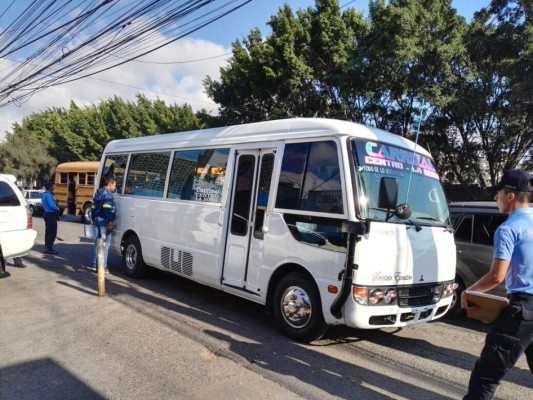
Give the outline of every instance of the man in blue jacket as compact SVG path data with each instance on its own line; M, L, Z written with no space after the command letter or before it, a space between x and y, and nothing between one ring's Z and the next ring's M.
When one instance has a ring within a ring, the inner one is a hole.
M96 272L98 256L98 238L104 239L104 269L105 273L109 273L107 266L107 262L113 224L115 217L116 208L113 193L116 188L116 180L110 176L105 179L105 184L94 196L92 208L92 215L93 223L96 227L98 233L95 242L93 253L92 270Z
M57 228L58 214L60 210L57 204L53 193L56 185L52 182L46 182L44 186L46 190L42 196L42 200L44 211L43 217L45 224L45 254L58 254L58 251L53 248L54 243L57 235Z

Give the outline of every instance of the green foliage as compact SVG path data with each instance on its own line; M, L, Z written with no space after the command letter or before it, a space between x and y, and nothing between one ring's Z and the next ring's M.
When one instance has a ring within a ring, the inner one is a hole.
M449 0L370 0L368 19L353 9L340 9L339 0L316 0L316 7L295 12L287 4L270 18L271 34L263 38L259 29L252 30L243 42L233 42L233 56L226 67L222 68L220 81L205 78L204 85L209 96L220 105L220 118L226 125L287 117L328 117L356 121L391 131L405 137L413 138L419 118L422 98L426 105L423 115L421 143L430 148L443 175L450 181L469 185L475 183L484 188L494 184L503 169L530 165L533 144L532 121L533 15L524 0L493 0L488 8L480 10L470 24L459 16Z
M13 125L12 131L7 137L6 143L0 145L0 164L6 172L12 173L22 179L29 181L50 179L51 172L57 163L82 160L87 161L99 160L106 145L111 140L204 128L218 125L217 118L211 116L204 110L195 114L189 105L168 105L160 99L150 100L139 94L134 102L129 102L117 97L103 101L97 105L81 108L71 101L69 109L52 108L38 113L31 114L23 120L21 125L17 123Z
M271 17L269 24L273 33L264 39L258 29L252 30L242 44L238 41L233 44L233 56L230 60L228 67L221 69L221 81L215 81L208 77L204 82L207 94L220 104L220 117L225 124L231 124L292 117L346 117L345 104L343 97L346 76L345 71L349 56L355 51L354 35L360 31L365 32L366 26L360 13L350 10L341 15L338 1L324 0L317 2L317 10L309 9L299 11L296 16L287 3L276 15Z
M49 156L46 148L39 139L23 129L20 125L16 124L15 127L18 133L8 135L5 143L0 146L0 165L3 172L12 174L24 181L28 182L49 180L57 162L54 158Z
M532 21L525 18L524 2L494 0L490 7L479 11L465 33L464 42L470 57L456 73L456 79L447 84L452 100L441 107L434 113L429 131L447 136L448 141L441 143L442 160L439 167L449 172L450 178L464 184L476 183L483 188L495 185L502 171L520 166L527 169L531 164L531 153L533 139L531 100L533 95L530 76L533 63L528 49L533 50L531 37L527 33Z

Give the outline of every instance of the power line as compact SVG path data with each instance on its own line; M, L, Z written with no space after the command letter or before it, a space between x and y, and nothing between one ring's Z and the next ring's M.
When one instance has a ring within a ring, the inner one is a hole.
M143 63L160 65L181 64L186 64L190 63L206 61L209 60L223 57L234 54L232 53L225 53L220 55L199 59L190 60L184 61L180 61L162 62L148 61L138 60L134 60L131 62Z
M131 61L149 63L138 59L172 43L241 8L253 0L54 0L32 0L24 9L14 9L13 2L3 9L0 5L0 20L5 19L10 21L0 34L0 70L3 74L0 81L0 106L23 101L39 91L58 84L70 82L94 75ZM26 61L16 65L6 65L5 61L10 54ZM180 62L151 62L155 64L173 64L202 61L203 59Z

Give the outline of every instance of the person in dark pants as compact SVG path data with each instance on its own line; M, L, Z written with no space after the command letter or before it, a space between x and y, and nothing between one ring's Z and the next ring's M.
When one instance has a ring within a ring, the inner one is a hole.
M492 399L498 385L509 369L513 367L521 355L525 353L528 365L533 374L533 208L529 207L533 194L533 176L524 170L511 170L504 172L503 176L496 188L496 198L500 212L509 215L508 219L498 227L494 239L494 256L490 271L470 287L471 291L485 292L495 287L504 280L510 302L508 307L502 310L486 337L485 345L475 365L470 378L468 392L463 399L469 400L474 399L479 400ZM461 307L468 310L471 306L468 302L464 290L461 300Z
M48 182L44 184L46 191L43 193L42 200L44 211L43 217L45 222L45 254L58 254L58 251L53 248L57 233L57 229L58 213L60 210L56 203L55 198L53 194L55 187L54 183Z

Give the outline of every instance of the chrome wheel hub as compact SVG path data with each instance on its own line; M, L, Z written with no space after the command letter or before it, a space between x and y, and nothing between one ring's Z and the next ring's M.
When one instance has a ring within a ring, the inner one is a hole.
M126 267L130 270L134 269L135 265L136 265L137 255L137 251L135 247L136 246L131 245L127 247L125 254Z
M291 286L285 290L281 298L281 313L286 322L291 326L295 328L303 328L309 323L312 313L311 301L307 293L301 288L295 286Z

